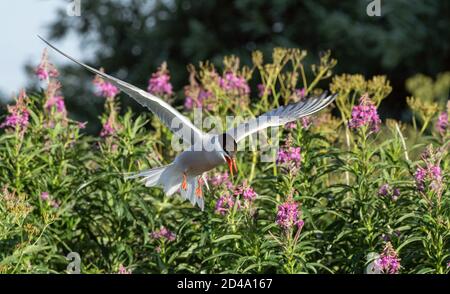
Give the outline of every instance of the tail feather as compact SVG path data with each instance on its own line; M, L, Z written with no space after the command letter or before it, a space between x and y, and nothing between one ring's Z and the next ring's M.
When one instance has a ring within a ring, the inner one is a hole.
M181 189L180 193L183 199L187 199L191 202L193 206L198 205L203 212L204 208L204 199L202 196L200 197L196 195L196 191L198 187L198 183L200 176L189 178L188 177L187 184L187 189L185 190Z
M144 178L140 181L144 181L146 182L147 180L155 178L158 179L159 177L162 173L168 166L161 166L163 167L153 168L155 169L146 170L141 172L133 173L130 175L125 177L126 180L131 179L140 178L140 177Z
M181 189L180 192L181 195L183 199L189 200L191 203L191 204L195 206L195 200L194 196L195 192L195 178L193 177L187 179L187 185L186 190Z
M175 167L177 166L172 165L163 172L158 183L159 185L163 187L164 191L167 196L170 196L174 194L180 188L182 180L182 172Z
M147 187L151 187L161 185L163 185L162 181L164 176L168 171L172 170L171 166L173 165L171 164L169 165L163 166L140 172L129 175L129 176L125 177L125 179L131 179L142 178L140 181L145 183L146 188Z
M144 171L129 175L124 179L130 179L143 178L139 180L145 183L145 187L161 186L164 190L164 192L168 197L179 191L183 199L188 199L194 206L197 204L203 212L204 208L204 198L196 195L196 190L198 187L198 183L200 176L187 178L187 185L186 190L180 189L183 178L183 172L178 169L175 165L171 164L168 165Z

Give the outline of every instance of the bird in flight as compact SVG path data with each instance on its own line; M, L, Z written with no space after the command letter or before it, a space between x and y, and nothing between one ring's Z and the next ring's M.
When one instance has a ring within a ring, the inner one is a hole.
M193 205L197 205L204 211L204 201L202 189L202 184L207 185L204 175L208 171L227 162L231 174L233 175L233 170L237 172L235 157L238 143L248 136L266 128L279 126L313 114L321 110L334 101L336 95L329 95L325 93L317 97L311 97L296 103L286 105L270 111L228 130L222 134L213 134L205 133L199 129L186 117L160 98L153 95L133 85L100 71L77 60L58 49L40 36L40 39L57 52L91 72L100 76L127 94L143 106L147 108L163 122L188 147L174 159L171 164L135 173L126 179L139 178L148 187L161 186L168 197L178 191L184 199L188 199Z

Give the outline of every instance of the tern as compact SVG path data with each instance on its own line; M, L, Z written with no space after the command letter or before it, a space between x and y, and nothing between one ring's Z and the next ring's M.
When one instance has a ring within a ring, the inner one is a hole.
M91 72L100 76L127 94L143 106L147 108L155 115L177 136L183 140L189 146L173 160L173 162L167 165L135 173L126 179L141 178L146 187L161 186L168 197L178 191L184 199L188 199L194 205L198 205L203 212L204 208L204 201L202 189L202 181L208 187L204 176L206 172L227 162L231 174L233 175L233 170L237 172L235 157L238 143L246 137L269 127L277 127L313 114L328 106L335 99L336 94L327 96L326 92L319 96L313 97L291 104L286 105L270 111L228 130L222 134L211 134L205 133L199 129L186 117L160 98L148 92L119 79L100 71L77 60L58 49L43 38L37 36L44 42L53 49L67 58Z

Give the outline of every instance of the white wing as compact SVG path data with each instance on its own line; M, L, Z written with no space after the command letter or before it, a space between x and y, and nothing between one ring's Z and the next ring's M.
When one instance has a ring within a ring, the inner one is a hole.
M203 132L193 125L191 121L163 100L137 87L93 68L77 60L58 49L41 37L37 36L49 46L59 53L76 63L82 66L93 73L100 75L104 79L116 86L121 90L137 101L137 102L151 111L168 127L180 138L186 143L192 145L196 142L201 142Z
M300 101L300 102L283 106L268 112L256 118L251 119L246 122L240 124L236 127L228 130L227 133L231 135L237 143L247 136L266 128L283 125L289 122L291 122L303 117L311 115L321 110L334 101L336 94L328 96L326 92L319 97L312 97L306 100Z

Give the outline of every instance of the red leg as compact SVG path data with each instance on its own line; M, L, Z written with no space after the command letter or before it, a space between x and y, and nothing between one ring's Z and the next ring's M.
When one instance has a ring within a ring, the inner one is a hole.
M197 180L198 185L195 191L195 196L196 194L197 198L201 198L203 197L202 188L202 183L200 178L198 178L198 182Z
M187 178L185 173L183 173L183 180L181 185L182 189L186 191L187 189Z

